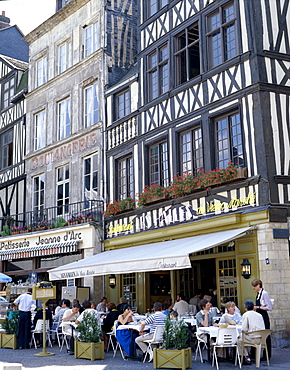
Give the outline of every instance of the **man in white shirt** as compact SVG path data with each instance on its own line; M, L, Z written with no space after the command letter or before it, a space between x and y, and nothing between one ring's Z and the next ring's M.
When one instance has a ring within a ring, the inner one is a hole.
M56 315L55 314L53 318L55 323L61 323L63 318L64 313L68 310L70 309L70 301L68 299L64 299L62 303L61 308Z
M14 302L18 307L19 313L19 324L17 340L18 345L18 349L29 348L29 345L31 337L31 311L32 305L36 305L35 300L32 300L32 288L28 288L26 292L20 295Z
M246 300L244 304L246 312L242 315L242 332L250 333L244 335L245 341L255 344L259 344L261 339L260 335L255 334L251 334L251 332L261 330L265 330L265 326L264 321L262 315L254 311L254 302L250 300ZM244 355L244 364L251 365L251 360L248 354L247 348L244 346L244 353L242 354L242 338L241 335L238 339L238 347L240 355L243 355Z
M189 312L189 307L188 303L184 300L184 296L183 295L179 293L177 296L177 301L172 309L178 313L178 315L184 315L184 314Z

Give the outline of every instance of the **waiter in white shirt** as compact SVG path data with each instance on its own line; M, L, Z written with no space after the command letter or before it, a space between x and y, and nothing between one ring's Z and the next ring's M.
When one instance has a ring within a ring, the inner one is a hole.
M265 329L270 329L270 322L269 317L267 311L272 311L272 304L270 298L269 293L264 290L262 286L262 281L259 279L254 279L251 284L253 288L257 293L256 300L256 304L254 307L255 311L261 314L263 318L265 326ZM266 341L269 359L271 358L271 338L269 334ZM265 351L261 360L266 360Z
M26 292L20 295L14 302L18 306L19 314L19 320L18 318L19 324L18 329L17 340L18 348L20 349L29 348L29 346L31 335L31 311L32 305L35 305L36 303L32 298L32 288L28 288Z

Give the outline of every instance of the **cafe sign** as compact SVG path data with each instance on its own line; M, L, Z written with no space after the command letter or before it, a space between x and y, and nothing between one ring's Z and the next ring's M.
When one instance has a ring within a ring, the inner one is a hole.
M166 207L158 208L158 209L129 217L127 223L125 219L119 221L119 223L113 222L109 223L107 230L107 236L110 238L117 236L159 228L186 222L198 220L205 216L223 214L225 214L242 208L256 205L256 192L248 192L248 195L237 197L233 196L227 201L220 196L207 201L205 198L195 199Z

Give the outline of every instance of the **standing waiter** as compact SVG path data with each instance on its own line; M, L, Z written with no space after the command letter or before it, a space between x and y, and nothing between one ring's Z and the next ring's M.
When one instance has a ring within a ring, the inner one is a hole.
M36 304L32 297L32 288L28 288L26 292L21 295L13 302L18 305L19 315L19 323L17 339L18 348L20 349L29 348L30 337L31 333L31 306Z
M254 279L251 284L252 284L253 289L257 292L256 300L256 304L254 307L255 310L262 315L264 321L265 327L265 329L270 329L270 322L269 317L267 311L272 311L272 305L269 294L263 289L262 285L262 281L259 279ZM271 339L270 334L267 338L266 342L267 346L269 359L271 358ZM264 353L262 359L262 360L266 360L265 351L264 349Z

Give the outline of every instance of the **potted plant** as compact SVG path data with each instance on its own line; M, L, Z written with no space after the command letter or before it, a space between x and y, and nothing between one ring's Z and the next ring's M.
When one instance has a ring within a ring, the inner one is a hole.
M17 340L16 333L18 329L18 316L19 314L15 315L13 315L13 317L9 320L6 319L2 324L2 327L5 331L6 332L1 334L1 347L16 349L17 347Z
M160 185L149 185L151 186L146 186L143 190L141 194L139 194L138 202L138 206L144 206L148 204L152 203L169 198L169 193L168 188L164 187Z
M183 320L172 320L168 317L165 323L165 328L163 336L164 341L163 343L163 347L158 349L154 348L153 365L154 369L159 368L172 368L185 370L187 368L192 368L192 358L191 349L188 345L188 336L187 332L186 327Z
M54 225L55 228L59 228L63 227L67 225L67 223L65 219L62 217L60 216L56 218Z
M102 336L102 332L100 324L99 319L95 314L89 312L85 312L83 320L79 323L78 327L79 335L79 340L75 342L74 352L75 354L75 358L84 358L89 359L92 361L96 359L104 359L104 343L105 342L101 341Z
M111 217L119 213L130 210L135 209L136 205L136 204L135 200L130 197L128 197L121 200L116 200L111 203L108 203L106 206L106 210L104 213L104 217L106 218Z

